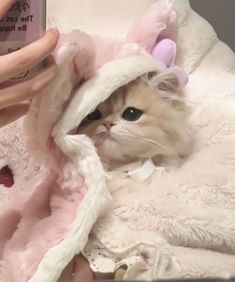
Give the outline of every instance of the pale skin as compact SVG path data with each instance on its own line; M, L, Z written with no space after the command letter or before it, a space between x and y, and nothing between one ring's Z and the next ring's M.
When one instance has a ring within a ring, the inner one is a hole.
M10 54L0 56L0 128L14 121L27 113L30 104L29 101L40 93L55 77L57 73L57 66L50 60L45 68L33 78L29 80L13 86L4 87L2 84L9 79L31 68L41 62L49 56L56 46L59 38L59 32L55 29L51 29L40 39L25 47L20 50ZM0 17L1 19L16 0L1 0L0 11Z
M72 261L66 268L60 278L58 282L69 281L73 282L77 282L82 281L91 282L95 280L105 281L109 281L113 280L114 276L114 274L94 273L92 271L89 266L89 264L87 260L81 255L75 257Z

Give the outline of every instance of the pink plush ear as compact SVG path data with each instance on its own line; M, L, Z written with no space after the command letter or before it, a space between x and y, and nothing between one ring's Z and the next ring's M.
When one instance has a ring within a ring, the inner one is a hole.
M77 39L79 43L78 45L78 49L74 59L75 69L77 76L79 82L85 79L85 80L92 76L95 70L96 52L96 48L95 43L91 37L87 34L79 31L74 31L74 36L78 38Z
M62 34L58 45L53 55L58 65L60 65L64 58L67 54L66 50L70 47L75 47L76 51L73 60L73 66L71 78L75 75L76 81L80 82L81 80L88 79L93 73L95 68L96 54L96 47L94 42L92 38L87 34L78 30L75 30L68 34Z
M176 43L172 40L168 39L164 39L158 43L154 48L152 54L154 58L158 59L162 62L163 62L166 67L170 67L174 65L176 57Z
M133 27L127 35L126 37L126 41L131 42L137 43L143 48L151 54L158 40L166 37L176 41L177 37L177 25L176 14L169 0L159 0L151 6L149 10L145 13L143 17L139 19L137 23Z
M178 67L175 65L176 53L176 43L172 40L168 39L164 39L159 42L156 45L153 50L152 55L154 58L159 60L168 68L172 69L176 74L179 78L182 84L182 85L186 85L188 82L188 76L186 72L182 68Z

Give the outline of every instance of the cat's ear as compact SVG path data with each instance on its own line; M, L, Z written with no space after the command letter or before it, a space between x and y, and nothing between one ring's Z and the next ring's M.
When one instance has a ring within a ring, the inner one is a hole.
M161 73L157 74L155 74L149 81L151 87L155 90L156 94L157 95L170 104L173 108L179 112L183 113L183 115L188 115L189 112L184 98L185 98L184 84L182 84L182 80L179 77L174 71L167 70Z
M151 76L150 81L156 91L161 93L163 96L163 98L165 94L166 97L174 95L181 96L183 95L183 87L181 81L179 77L174 71L170 71L166 70L167 71L157 74Z

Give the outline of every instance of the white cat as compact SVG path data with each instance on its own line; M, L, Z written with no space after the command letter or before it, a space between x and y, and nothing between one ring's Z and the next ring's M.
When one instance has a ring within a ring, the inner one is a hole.
M119 89L108 99L97 107L97 109L87 117L79 128L79 133L84 133L94 140L98 153L103 163L107 170L114 170L124 165L132 163L138 160L152 159L156 163L160 157L176 158L185 156L190 153L192 146L192 141L188 121L188 109L183 100L184 92L176 75L172 72L167 71L158 75L148 75L151 77L142 77Z

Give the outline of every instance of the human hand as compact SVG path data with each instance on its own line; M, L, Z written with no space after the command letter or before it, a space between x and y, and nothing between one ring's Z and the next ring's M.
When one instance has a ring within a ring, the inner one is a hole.
M16 76L25 71L37 65L50 55L56 46L59 38L59 33L56 29L51 29L40 39L21 49L10 54L0 56L0 127L1 127L17 119L26 113L29 108L29 100L35 96L55 78L57 71L56 65L52 62L38 74L33 78L29 80L13 86L4 87L3 83L12 77ZM0 20L15 1L16 0L1 0L0 13Z

